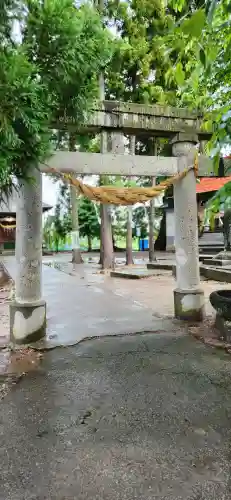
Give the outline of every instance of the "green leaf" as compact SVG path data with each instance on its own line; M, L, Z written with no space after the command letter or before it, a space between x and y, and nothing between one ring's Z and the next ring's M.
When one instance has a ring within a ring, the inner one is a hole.
M219 2L216 0L212 0L209 7L207 18L209 24L212 23L215 11L217 6Z
M205 26L206 18L204 10L200 9L196 11L195 11L189 19L187 19L182 23L181 28L184 34L189 35L199 39Z
M201 62L204 67L206 67L206 54L203 48L201 48L199 53L200 59Z
M176 64L175 75L176 81L179 86L182 86L184 84L185 78L185 73L183 69L182 63L180 62Z

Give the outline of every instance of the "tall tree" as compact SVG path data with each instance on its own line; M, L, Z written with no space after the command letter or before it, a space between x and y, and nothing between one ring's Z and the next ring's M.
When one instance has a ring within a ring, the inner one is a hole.
M103 269L111 269L114 265L113 242L112 236L111 213L109 206L101 204L100 211L101 220L100 231L100 263ZM105 76L103 70L99 76L99 97L100 101L105 101ZM100 149L100 154L106 154L108 150L108 137L107 132L102 130L101 134ZM104 22L104 14L105 0L95 0L94 3L100 14L102 25ZM107 176L101 176L100 185L107 184Z
M55 97L58 105L53 111L54 120L59 121L60 116L64 115L75 120L77 125L86 117L87 111L91 110L94 101L98 94L98 79L102 68L107 63L111 53L112 46L109 32L102 27L99 15L88 3L77 8L72 0L47 0L41 3L37 0L28 0L28 10L23 31L23 39L26 45L28 57L38 65L40 78L46 83L50 95Z
M0 31L0 62L1 66L0 83L1 112L0 123L1 154L0 159L0 181L1 193L7 194L15 179L27 178L31 165L36 165L50 155L51 135L49 128L52 122L56 122L65 111L69 116L78 117L78 122L83 120L97 94L97 80L102 67L107 63L111 49L111 37L107 30L103 29L98 14L89 6L85 5L77 9L71 0L48 0L44 3L37 0L28 0L23 20L22 28L23 42L18 46L10 35L11 21L19 16L19 8L24 5L24 2L3 2L4 10L0 10L4 21Z
M96 205L90 200L81 196L79 204L79 219L80 235L86 237L88 241L88 252L92 251L92 242L93 238L99 238L100 234L100 220L98 211Z
M231 136L231 75L230 49L231 45L231 8L229 0L208 0L199 4L191 11L186 9L187 0L172 0L171 4L179 20L173 24L164 41L165 51L165 59L170 58L172 53L177 54L176 65L168 70L167 79L178 83L178 102L182 105L201 110L206 113L205 127L214 134L207 148L215 160L215 166L218 170L221 148L230 144ZM182 9L187 10L183 16Z
M78 207L78 193L74 186L71 185L70 188L71 211L72 227L72 263L77 264L84 263L81 255L80 246L79 230ZM76 142L76 138L74 133L69 133L69 151L74 151L77 149L75 148Z
M110 57L111 51L111 37L109 32L102 27L98 14L88 4L77 8L72 0L48 0L44 2L37 0L2 0L0 12L0 98L1 102L0 131L0 196L9 196L14 186L19 187L20 180L31 182L30 169L46 159L51 152L52 138L50 127L52 123L56 124L64 114L75 119L79 123L84 120L98 92L98 76ZM14 20L22 20L22 43L18 44L12 35L12 27Z

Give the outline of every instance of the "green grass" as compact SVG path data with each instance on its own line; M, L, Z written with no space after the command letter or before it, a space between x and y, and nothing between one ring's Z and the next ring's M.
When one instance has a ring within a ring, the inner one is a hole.
M125 249L126 247L126 238L121 237L116 239L116 245L118 248ZM92 242L92 250L99 250L100 248L100 240L96 238L94 238ZM81 250L88 250L87 242L87 238L81 238L80 240L80 244ZM138 238L133 238L133 249L134 251L138 251L139 247Z

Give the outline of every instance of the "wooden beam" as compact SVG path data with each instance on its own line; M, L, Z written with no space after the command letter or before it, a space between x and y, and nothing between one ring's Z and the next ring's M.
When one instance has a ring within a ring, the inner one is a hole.
M156 157L125 155L121 155L109 153L105 154L95 153L65 152L60 152L54 153L54 156L46 163L51 167L56 168L59 172L80 174L87 175L112 175L135 176L155 176L159 175L168 176L173 175L177 173L177 158ZM39 166L43 172L48 172L49 169L44 165Z

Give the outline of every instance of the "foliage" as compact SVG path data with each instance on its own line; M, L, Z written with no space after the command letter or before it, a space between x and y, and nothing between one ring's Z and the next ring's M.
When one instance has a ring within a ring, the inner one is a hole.
M51 141L50 125L65 113L80 122L84 119L98 93L97 82L98 76L110 58L111 50L111 35L101 25L99 16L89 4L77 8L72 0L47 0L43 3L38 0L2 0L0 16L0 63L1 67L0 82L1 115L0 124L1 155L0 160L0 185L2 194L8 195L15 179L29 179L30 164L36 165L49 156ZM17 45L11 36L12 25L15 19L21 19L22 35L22 43Z
M231 135L231 113L230 109L231 97L231 62L230 58L231 42L231 5L229 0L207 0L191 12L187 11L172 27L164 41L165 49L165 59L170 59L172 52L177 53L177 62L166 74L167 81L176 81L179 87L178 94L178 100L181 105L190 106L196 110L206 110L205 129L213 131L213 136L208 146L218 168L219 155L221 148L230 143ZM172 0L171 3L175 13L179 14L186 5L186 0Z
M46 83L48 90L54 101L54 121L62 116L73 117L78 124L83 121L94 100L98 95L98 76L110 59L112 46L111 38L108 31L102 28L99 14L88 4L83 4L80 8L76 8L73 0L47 0L43 4L36 0L28 0L28 12L23 33L23 40L27 47L28 58L37 64L42 81Z
M50 102L45 88L37 79L35 66L27 60L21 48L4 47L4 50L0 48L0 64L1 68L0 77L0 99L1 103L0 126L0 142L1 146L0 163L0 183L2 195L8 195L11 190L14 183L14 178L21 179L28 178L29 169L31 165L36 165L46 157L49 153L49 142L50 136L48 128L48 122L50 118Z
M65 243L67 235L71 232L71 219L67 213L63 214L62 213L61 203L57 203L55 207L55 212L54 216L48 216L45 222L43 230L43 239L45 244L47 248L51 248L54 244L57 253L61 244Z
M217 214L222 211L224 212L226 209L230 209L231 207L231 182L228 182L214 194L206 204L204 214L204 223L205 225L208 221L212 228L213 226L214 228L215 218L216 214Z
M169 61L165 62L164 55L164 50L159 41L167 33L169 21L169 16L164 6L163 0L144 0L127 2L112 0L108 0L106 12L110 22L114 22L120 35L114 54L112 61L106 73L106 91L108 96L126 101L145 103L167 103L174 104L175 100L175 93L174 86L170 85L167 87L164 76L168 69Z
M148 216L147 209L143 206L139 206L133 210L133 219L135 227L135 228L140 227L141 232L140 237L142 238L146 238L148 233ZM133 234L135 237L136 235L136 229L134 229Z
M98 212L97 207L92 201L85 197L81 197L79 201L78 210L79 221L80 233L81 236L86 236L92 238L96 237L100 237L100 229L99 216Z

